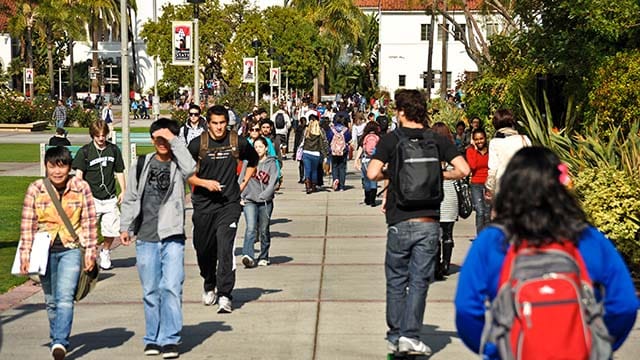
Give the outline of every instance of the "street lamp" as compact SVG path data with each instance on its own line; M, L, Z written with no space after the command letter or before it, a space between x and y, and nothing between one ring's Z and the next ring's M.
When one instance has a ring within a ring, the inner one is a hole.
M259 49L262 45L261 41L258 39L254 39L251 44L252 46L255 50L255 72L254 70L255 78L255 106L258 106L259 102L259 75L258 66L259 68L258 55Z
M187 3L192 3L194 7L194 47L193 51L194 57L194 91L193 98L196 105L200 106L200 100L199 85L200 81L199 76L199 4L205 3L205 0L187 0Z

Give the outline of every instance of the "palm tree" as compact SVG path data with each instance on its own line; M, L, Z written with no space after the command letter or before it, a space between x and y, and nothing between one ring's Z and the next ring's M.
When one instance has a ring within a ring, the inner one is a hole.
M37 15L35 2L32 0L17 0L16 3L17 12L9 21L8 27L9 31L12 36L20 39L21 47L21 56L25 61L26 67L33 68L32 32L35 21ZM29 89L30 96L33 96L33 84L30 84Z

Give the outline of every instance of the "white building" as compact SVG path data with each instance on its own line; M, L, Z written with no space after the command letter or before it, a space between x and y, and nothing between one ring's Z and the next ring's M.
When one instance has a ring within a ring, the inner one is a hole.
M366 13L378 13L379 19L379 86L393 94L398 88L417 89L423 89L427 87L425 74L428 70L429 28L431 24L431 15L425 13L425 7L431 8L431 5L415 5L420 3L400 0L356 0L356 4ZM456 40L460 34L454 33L452 24L448 24L450 31L447 35L447 78L447 89L455 88L455 82L467 73L477 72L477 66L466 53L463 43ZM443 16L436 15L436 27L433 32L432 68L435 74L435 79L431 94L432 98L438 96L440 92L440 79L439 74L442 70L443 52ZM476 19L485 36L500 29L497 19L494 16L477 14ZM449 11L458 24L466 28L464 14L460 11Z

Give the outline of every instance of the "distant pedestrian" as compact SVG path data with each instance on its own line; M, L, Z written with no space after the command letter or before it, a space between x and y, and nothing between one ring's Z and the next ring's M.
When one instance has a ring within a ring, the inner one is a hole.
M472 145L466 149L466 158L471 169L471 176L470 183L473 205L476 215L475 219L476 231L476 236L490 221L491 205L485 198L485 184L488 174L488 163L489 155L486 137L486 132L480 128L476 128L472 133Z
M207 130L207 123L204 117L201 116L201 109L196 105L192 104L189 108L188 113L188 117L184 123L180 128L178 137L182 139L188 147L190 142L194 139L198 137Z
M62 128L64 129L66 123L67 117L67 110L63 102L61 99L57 101L57 105L54 110L52 114L52 117L55 122L56 128Z
M106 123L109 129L109 138L112 142L113 141L112 137L114 133L114 114L112 108L112 103L108 102L106 106L102 109L101 119Z
M120 239L125 246L130 244L132 235L136 234L136 265L142 286L145 318L144 355L158 355L161 351L164 358L175 358L179 356L178 346L183 323L182 314L182 298L184 278L185 216L185 186L187 179L195 172L195 163L182 139L178 138L178 123L174 120L162 118L150 124L151 139L156 152L144 156L144 163L141 169L129 172L127 189L122 206L122 214L120 226Z
M57 128L55 134L49 140L49 141L48 145L53 146L70 146L71 144L69 140L67 139L66 135L66 131L62 128Z

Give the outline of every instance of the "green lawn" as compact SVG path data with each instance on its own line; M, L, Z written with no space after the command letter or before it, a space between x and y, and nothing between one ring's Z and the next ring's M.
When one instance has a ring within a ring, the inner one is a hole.
M39 144L0 144L0 162L36 162L36 163L40 161L39 154ZM2 188L2 192L6 191Z
M19 237L22 203L24 199L24 195L29 184L38 177L0 177L0 178L0 207L0 293L4 293L13 287L26 281L27 277L16 277L10 274L11 267L13 262Z

